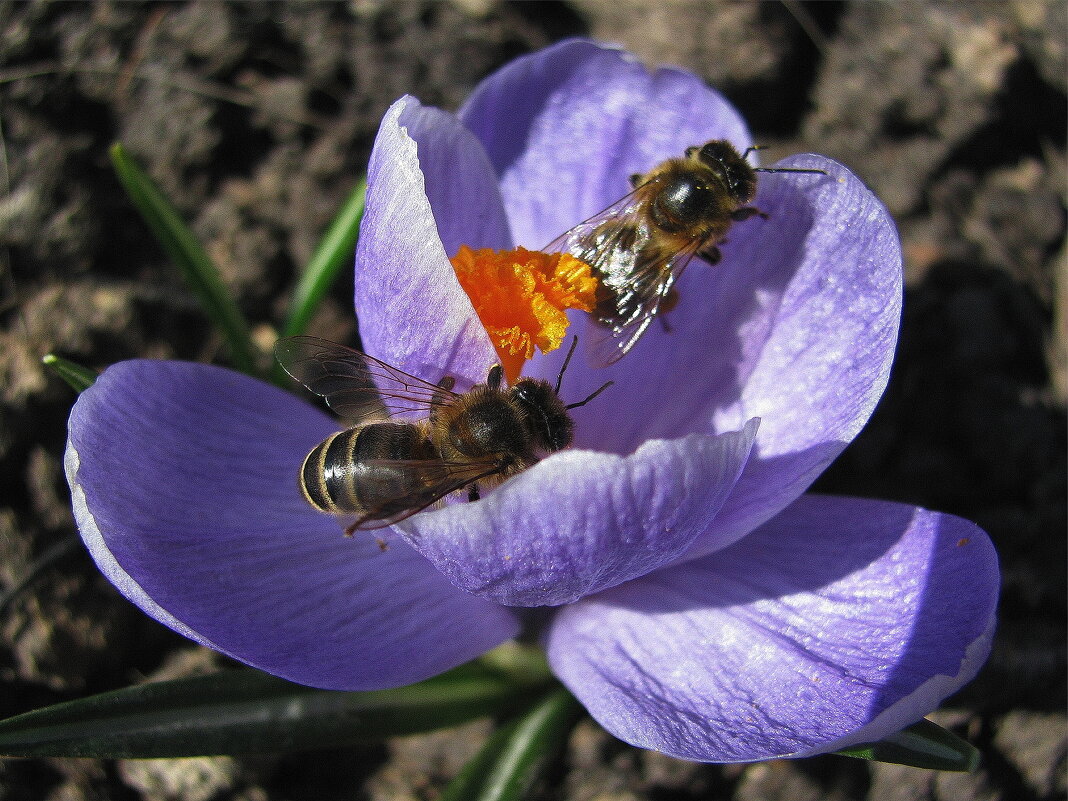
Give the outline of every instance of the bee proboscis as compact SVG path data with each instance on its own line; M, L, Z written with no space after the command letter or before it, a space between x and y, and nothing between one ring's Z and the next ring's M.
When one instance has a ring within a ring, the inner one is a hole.
M454 492L467 488L469 500L478 500L480 492L533 465L542 454L557 451L571 444L574 423L567 411L586 404L612 383L605 384L581 402L564 405L557 393L575 345L574 340L554 387L544 380L523 377L510 387L503 386L503 369L494 364L484 382L463 393L454 392L455 380L447 375L435 385L363 353L317 337L301 336L280 340L274 352L287 373L317 395L353 426L332 435L308 452L297 479L301 492L311 506L327 514L356 516L345 532L386 527L429 507ZM412 420L393 416L406 413L426 413L424 418Z
M604 336L589 343L593 363L603 367L616 362L632 348L657 314L669 310L675 303L674 284L695 255L714 265L722 258L718 247L733 223L768 214L749 204L756 195L756 172L827 173L817 169L752 167L745 159L757 147L751 147L741 153L727 140L712 140L686 150L684 157L665 160L646 173L631 176L632 191L600 212L571 229L542 249L546 252L567 252L590 265L599 281L593 317L604 330Z

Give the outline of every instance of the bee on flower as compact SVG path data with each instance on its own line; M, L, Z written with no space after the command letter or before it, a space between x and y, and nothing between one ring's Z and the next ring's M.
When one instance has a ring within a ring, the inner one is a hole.
M332 689L377 689L419 681L477 656L522 632L521 607L542 607L538 632L553 673L609 732L628 742L692 761L733 762L818 754L884 738L919 719L974 676L989 652L999 580L996 556L984 531L959 518L898 503L808 494L808 487L865 425L886 385L900 324L903 267L897 232L884 206L847 167L808 153L783 160L775 172L763 175L751 201L769 220L733 225L717 268L676 274L669 328L649 324L623 357L601 370L576 358L565 373L568 398L581 399L614 382L596 401L571 410L573 440L472 500L425 509L377 532L390 546L382 551L371 536L340 537L344 525L309 506L294 480L310 451L341 428L336 420L292 394L222 368L175 362L133 361L113 365L80 397L70 419L66 466L81 535L104 574L146 613L192 639L289 680ZM356 255L355 308L365 354L434 386L445 374L473 387L501 363L503 387L528 379L555 383L571 336L587 342L602 331L581 263L514 270L527 256L620 199L629 181L696 144L722 140L742 154L753 142L738 112L694 75L671 67L649 71L628 53L590 41L569 39L510 63L483 81L456 115L402 97L385 114L370 158L366 209Z

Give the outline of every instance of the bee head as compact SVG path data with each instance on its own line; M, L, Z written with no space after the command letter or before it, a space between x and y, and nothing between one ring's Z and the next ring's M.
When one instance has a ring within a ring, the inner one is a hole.
M574 424L563 403L547 381L521 377L510 390L511 396L524 412L526 416L526 425L534 443L539 449L549 452L558 451L568 446L572 441Z
M756 192L756 175L754 169L727 140L712 140L703 145L695 156L720 179L731 195L740 205L747 203L752 200Z

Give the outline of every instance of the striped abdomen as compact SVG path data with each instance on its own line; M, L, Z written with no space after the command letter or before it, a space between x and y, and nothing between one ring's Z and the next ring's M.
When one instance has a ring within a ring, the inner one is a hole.
M412 496L418 496L425 483L419 471L407 468L401 461L436 458L436 454L419 426L410 423L381 422L336 433L314 448L302 464L299 484L306 500L318 510L335 514L352 514L377 518L386 518L412 507ZM398 462L384 465L382 461Z

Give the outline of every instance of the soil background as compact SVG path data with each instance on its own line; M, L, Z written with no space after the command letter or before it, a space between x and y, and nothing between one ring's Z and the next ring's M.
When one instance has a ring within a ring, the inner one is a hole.
M0 717L155 677L212 669L222 661L144 617L101 578L76 539L60 464L72 391L39 362L50 351L95 368L135 356L222 361L221 341L123 193L109 166L107 146L120 140L163 187L213 255L267 350L299 271L333 214L363 170L381 114L402 93L454 110L479 79L510 59L568 35L621 41L648 62L682 64L724 92L745 114L770 163L798 150L825 153L851 166L885 201L901 227L908 289L899 352L889 389L868 427L815 488L915 503L974 519L991 534L1001 554L1004 582L996 649L980 677L934 717L980 747L984 764L974 775L948 774L827 757L742 766L694 765L625 746L585 721L535 794L550 801L668 801L672 799L1002 799L1020 801L1065 798L1065 402L1066 282L1065 270L1066 6L1057 0L986 3L745 2L703 3L582 0L566 3L352 1L345 3L0 3L0 703ZM0 761L0 801L433 799L487 734L487 722L357 749L279 757L136 761L49 760ZM327 338L355 342L350 281L341 280L310 328Z

